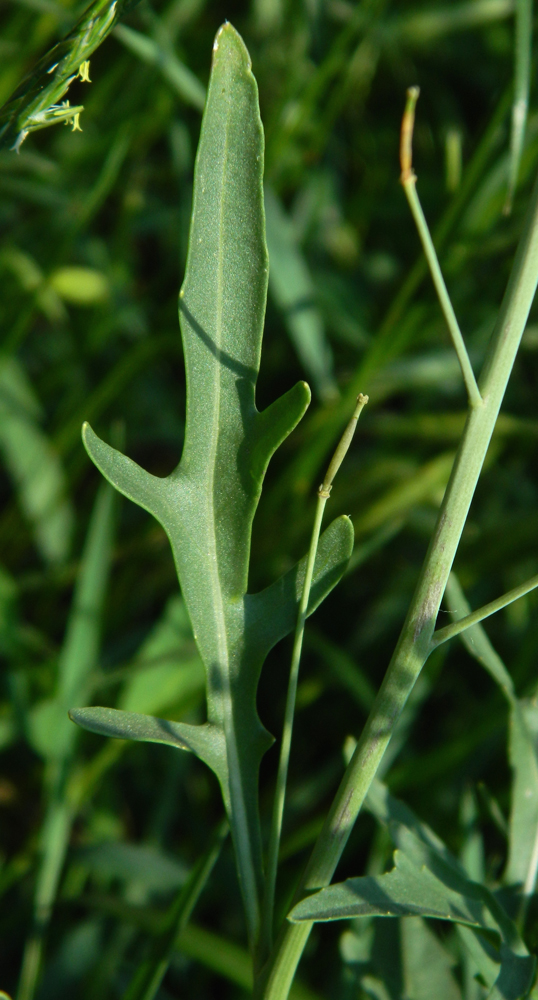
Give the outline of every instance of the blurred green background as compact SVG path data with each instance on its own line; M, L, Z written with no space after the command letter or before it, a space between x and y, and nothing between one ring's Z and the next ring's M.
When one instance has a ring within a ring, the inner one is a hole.
M40 997L120 998L140 956L146 930L210 839L223 811L216 782L197 760L159 746L127 745L66 729L63 701L73 683L81 700L197 721L204 717L203 676L177 587L165 532L148 515L119 497L114 510L105 493L94 519L94 543L84 543L100 480L79 442L83 419L156 475L167 475L180 459L186 391L176 304L186 259L193 168L214 35L225 17L241 32L252 56L266 135L267 221L271 274L258 402L261 409L302 377L315 392L309 414L272 462L253 531L251 590L259 589L289 567L306 550L322 468L360 390L371 395L350 454L333 489L328 514L351 514L357 543L348 574L309 623L301 675L278 900L282 914L344 767L342 748L347 735L358 735L395 643L423 558L463 423L466 404L462 381L398 179L399 126L408 85L421 85L413 152L419 192L475 369L479 369L503 293L538 161L538 116L532 94L519 182L511 214L505 215L514 60L514 3L509 0L471 0L461 3L324 0L141 0L91 57L90 82L75 81L68 96L83 107L80 133L60 125L30 134L18 152L0 151L0 460L0 648L3 659L0 699L0 987L14 993L31 920L40 851L58 845L58 894L47 935ZM510 805L506 707L495 685L457 642L431 656L386 759L385 781L459 852L475 814L480 822L486 876L494 882L506 861L503 821ZM538 572L538 316L532 314L457 559L459 578L474 608ZM158 997L242 998L248 981L244 928L230 844L226 844ZM85 8L53 0L13 0L0 11L0 105ZM523 696L537 692L537 596L531 593L488 622L487 629ZM362 996L340 940L345 924L315 930L301 972L313 995L339 1000ZM291 645L285 641L271 654L262 677L258 710L268 730L280 734ZM339 878L362 873L372 852L389 854L368 815L359 820L338 872ZM262 814L268 824L277 757L273 748L262 767ZM528 943L536 945L538 923L531 907Z

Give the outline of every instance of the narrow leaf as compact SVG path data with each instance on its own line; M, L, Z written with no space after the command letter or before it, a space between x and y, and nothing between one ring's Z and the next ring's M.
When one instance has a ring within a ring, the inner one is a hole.
M265 652L295 623L298 570L267 597L252 601L246 594L252 524L268 463L276 448L294 428L310 402L309 388L302 382L261 414L255 406L255 391L260 359L268 270L263 201L263 138L256 87L246 47L231 25L224 24L217 36L197 158L188 261L179 303L187 379L187 411L184 450L179 467L164 480L148 474L135 463L99 440L87 425L83 432L85 445L95 463L114 486L159 519L170 539L183 595L206 672L208 725L201 727L184 727L134 714L122 718L104 709L89 714L73 713L73 719L119 737L167 742L192 749L217 772L229 814L251 942L257 938L263 873L256 784L261 757L272 741L257 715L256 691ZM351 526L342 521L328 533L329 545L322 551L313 608L341 577L350 548ZM276 624L258 636L251 624L275 608Z
M0 449L8 472L13 482L23 511L32 527L38 549L45 560L50 563L63 562L69 553L73 526L73 513L71 504L66 495L65 477L58 455L39 425L40 407L26 374L16 359L4 357L0 361Z
M107 484L102 484L94 506L82 557L65 636L59 658L56 691L54 697L38 703L31 711L28 722L28 734L34 748L47 758L68 759L72 750L76 732L70 724L67 714L69 707L83 704L87 700L91 673L96 668L100 644L102 617L111 562L115 493Z
M171 44L169 48L162 45L152 38L125 25L118 25L114 30L113 34L121 43L144 63L155 66L180 98L199 111L203 111L206 94L204 86L190 69L178 59Z
M294 234L292 224L274 191L266 186L265 191L265 205L268 247L270 260L269 283L270 291L277 305L281 310L292 342L307 375L311 377L317 392L322 399L333 399L338 393L333 370L332 352L326 336L322 317L316 304L314 283Z
M163 932L153 941L149 957L140 965L124 995L123 1000L154 1000L168 967L180 935L187 925L195 905L206 884L220 853L223 842L228 832L228 824L225 822L220 824L208 849L193 869L185 885L168 912Z
M130 668L130 676L123 686L118 701L118 707L126 711L148 714L160 714L171 709L177 704L204 692L204 668L195 646L192 630L184 602L179 595L175 595L169 601L161 618L152 630L134 658Z
M528 109L532 62L533 6L532 0L516 0L515 38L514 92L512 112L508 190L505 206L505 213L510 212L517 185L520 166L524 146Z
M405 996L411 1000L461 1000L461 992L452 971L456 961L443 945L426 920L418 918L403 918L400 922L400 937L405 990Z
M19 997L32 1000L40 973L42 939L50 918L65 858L75 812L75 805L68 792L69 778L72 773L72 759L77 732L69 722L67 711L69 701L81 705L87 696L89 674L95 669L99 647L102 612L105 600L112 548L113 516L115 496L108 484L101 484L93 510L82 557L66 633L59 660L55 697L37 705L30 714L27 725L28 736L35 749L45 757L50 766L47 770L47 806L41 841L41 854L36 882L34 902L34 927L26 942L19 986Z
M73 709L68 713L71 720L86 729L97 734L122 739L166 744L184 750L191 751L207 764L217 775L225 786L227 777L226 751L222 731L212 724L196 725L175 722L141 714L102 707Z
M149 893L170 893L184 886L189 876L189 869L179 860L150 845L117 841L105 841L76 851L75 858L87 871L103 879L118 879L126 883L135 883Z
M509 726L509 759L513 774L509 828L509 852L507 864L502 880L508 885L521 885L524 896L531 896L535 890L538 867L538 740L532 738L528 722L528 715L535 709L522 701L518 701L511 710Z
M517 698L512 678L503 662L491 643L482 625L476 623L461 634L461 638L469 652L484 667L499 686L509 705L509 759L513 772L512 797L509 830L509 856L503 880L507 884L520 885L527 896L534 891L538 866L538 740L534 737L530 725L532 708ZM452 572L447 586L445 601L452 617L456 622L470 613L470 607L456 575Z

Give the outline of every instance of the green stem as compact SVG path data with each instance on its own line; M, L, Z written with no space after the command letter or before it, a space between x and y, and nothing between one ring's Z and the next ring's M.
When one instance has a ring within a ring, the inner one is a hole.
M401 148L401 181L415 222L438 297L459 361L471 406L481 405L481 397L465 344L446 286L435 249L416 189L416 177L412 168L411 146L416 102L419 95L419 87L410 87L407 93L407 101L402 123Z
M327 885L331 879L402 710L429 653L437 614L461 535L534 296L538 279L538 182L534 189L524 229L479 383L483 403L470 408L462 438L425 561L396 649L352 759L347 768L296 894L295 901L302 899L306 890ZM303 924L284 927L256 995L266 1000L285 1000L312 924Z
M436 631L433 636L431 643L432 649L458 635L468 628L476 624L538 587L538 574L532 578L493 601L462 618Z
M293 726L299 670L312 580L322 521L326 503L330 495L333 481L350 446L361 411L369 400L367 396L359 394L355 410L336 449L319 490L303 588L294 639L276 786L272 817L268 854L267 872L265 880L260 941L262 963L269 956L272 946L272 935L277 871Z
M277 870L291 745L298 679L307 609L315 560L323 515L328 496L318 494L314 524L311 539L305 578L294 639L280 753L272 815L262 915L261 934L261 942L262 956L266 958L270 953L272 946L272 934Z
M42 857L37 881L34 908L34 918L32 931L26 942L17 993L17 1000L32 1000L35 994L40 974L44 935L47 929L56 896L64 862L73 818L72 808L65 796L65 780L63 775L57 775L53 782L54 786L43 829Z
M510 159L507 197L503 210L505 215L510 213L517 184L524 143L528 108L531 72L532 54L533 0L517 0L515 15L515 54L514 77L514 94L512 110L512 122L510 142Z

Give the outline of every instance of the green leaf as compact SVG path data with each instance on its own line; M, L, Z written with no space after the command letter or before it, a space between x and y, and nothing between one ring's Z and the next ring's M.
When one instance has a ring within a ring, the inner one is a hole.
M72 720L84 728L101 735L133 740L164 743L193 752L208 764L220 779L225 772L220 753L225 756L219 728L212 725L196 726L159 719L133 711L97 707L71 710L69 714ZM294 629L308 557L304 557L294 568L259 594L246 596L248 632L258 653L265 656L275 643ZM353 543L352 529L348 517L342 517L335 520L321 537L316 560L308 614L311 614L333 587L344 571ZM170 641L177 644L178 626L183 629L182 603L174 601L169 604L169 614L143 647L136 660L163 656L167 658L171 655ZM142 671L143 689L137 686L138 673L119 700L121 704L129 707L138 699L144 700L146 684L151 682L152 673L170 664L157 664ZM175 673L182 684L179 665L175 662Z
M155 66L180 98L199 111L203 111L206 93L203 85L189 68L177 58L171 42L164 46L165 30L161 30L161 36L158 42L144 34L124 25L118 25L114 30L114 35L123 45L137 56L144 63ZM155 23L156 18L155 13L152 19Z
M203 665L195 646L190 623L184 602L178 594L169 600L162 618L156 625L142 645L131 664L131 674L123 686L118 701L118 707L126 711L150 714L160 714L189 699L196 698L204 692L204 672Z
M72 721L86 729L97 734L121 739L165 744L194 753L216 773L226 794L228 787L228 774L223 731L213 724L194 725L161 719L142 714L101 707L71 709L68 714Z
M326 338L322 316L316 304L314 283L295 236L292 224L277 196L271 188L265 187L265 205L268 247L270 260L269 287L275 302L282 312L292 342L303 366L321 399L329 400L338 395L333 369L332 351Z
M49 764L46 774L47 808L41 836L41 854L36 883L34 905L34 928L27 940L21 974L21 994L29 998L33 997L40 969L41 938L50 918L65 858L75 812L73 800L69 793L69 778L73 772L72 761L77 732L70 724L67 713L69 704L83 704L87 697L90 674L95 669L99 650L102 617L111 560L116 498L112 489L103 482L97 494L82 556L66 632L59 659L55 697L34 707L27 721L27 735L34 748Z
M511 810L509 829L509 856L503 879L504 883L522 886L526 894L533 893L538 865L538 740L535 735L534 712L532 703L517 698L512 678L503 662L491 643L483 626L479 623L470 627L461 634L461 639L471 655L484 667L499 686L509 705L509 758L513 773ZM453 619L457 621L469 614L471 610L456 575L452 573L447 586L445 601Z
M60 760L68 758L72 750L75 734L68 718L68 707L84 704L88 697L90 677L97 665L101 633L102 615L106 594L111 560L114 523L115 494L107 484L102 484L94 506L83 553L64 640L59 658L55 697L38 703L31 710L28 721L28 736L36 751L47 758Z
M113 841L106 841L76 851L75 860L91 873L105 879L119 879L128 884L135 884L149 893L170 893L184 886L189 876L188 868L177 859L166 854L154 847L146 844L138 844Z
M520 1000L528 991L535 975L536 960L529 953L515 926L494 894L484 886L469 880L463 867L431 829L419 820L408 806L392 797L380 782L373 781L365 805L383 825L387 826L393 842L417 868L424 867L447 886L469 899L475 898L480 917L485 919L490 932L501 939L499 949L492 945L491 933L485 936L483 930L467 931L465 921L457 929L466 943L471 932L473 953L478 967L490 989L489 1000Z
M418 918L403 918L400 922L400 930L402 961L406 997L411 1000L461 1000L461 992L452 971L455 961L425 920Z
M223 842L228 832L228 823L220 824L207 850L194 867L186 883L166 916L162 932L153 941L149 956L141 963L124 995L122 1000L152 1000L157 994L161 983L170 963L179 936L188 924L191 914L219 856Z
M32 527L38 549L45 560L52 564L64 561L69 553L73 526L73 513L71 504L66 495L65 477L58 455L39 425L40 407L25 372L14 357L5 357L0 360L0 449L8 472L14 484L22 509Z
M503 878L504 883L520 885L525 895L531 895L535 890L538 862L538 740L533 738L531 726L536 709L532 702L518 700L510 712L509 733L509 759L513 774L509 828L509 855Z
M194 961L195 960L251 994L253 986L252 960L247 950L238 945L234 941L216 934L194 923L190 922L179 934L176 943L177 950ZM98 911L135 926L149 934L158 934L162 928L162 912L147 906L137 906L130 904L120 897L100 896L87 898L87 902L95 907ZM295 982L290 989L289 1000L322 1000L319 994L299 982Z
M61 299L79 306L92 306L105 300L111 292L106 274L93 268L69 266L64 266L55 270L49 277L49 285Z
M245 597L246 623L247 632L253 647L258 649L258 654L264 658L272 647L295 628L306 569L307 559L306 555L289 571L263 591ZM347 516L341 516L333 521L320 537L316 557L307 614L311 615L344 575L353 548L354 534L352 523Z
M469 881L465 894L438 878L425 867L418 867L404 852L396 850L394 856L395 867L391 872L377 877L369 876L348 879L344 882L324 888L297 904L288 916L293 923L305 920L326 921L368 916L392 917L399 916L420 916L462 923L491 932L492 924L480 896Z
M257 783L260 760L272 741L257 714L256 691L264 656L274 643L294 626L301 566L260 595L247 595L251 529L268 461L302 416L310 400L309 388L301 382L260 414L255 406L255 390L260 358L268 272L262 187L263 141L256 86L246 48L232 25L224 24L217 36L195 172L194 199L186 274L179 303L187 379L187 411L184 450L179 467L165 479L156 478L100 440L86 424L82 434L90 457L114 486L160 520L170 539L183 595L206 672L208 723L197 728L131 714L125 719L107 709L72 713L77 722L120 737L167 742L193 750L217 772L229 815L251 941L257 938L262 875ZM341 577L352 548L352 529L348 519L340 519L325 532L312 601L313 609Z

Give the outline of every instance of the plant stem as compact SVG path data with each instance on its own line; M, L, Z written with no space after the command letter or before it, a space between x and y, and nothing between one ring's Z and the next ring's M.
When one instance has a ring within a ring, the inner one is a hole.
M528 108L532 60L533 0L517 0L515 15L515 46L514 91L510 145L510 159L507 197L503 209L504 215L511 212L513 198L516 190L525 137Z
M419 87L410 87L407 92L407 101L402 121L400 155L401 163L401 180L422 244L443 313L458 357L471 406L481 405L481 397L463 338L445 283L434 246L416 189L416 176L412 167L412 139L414 124L415 108L419 93Z
M538 587L538 574L532 578L493 601L462 618L436 631L433 636L431 643L432 649L458 635L466 629L478 623Z
M439 513L436 526L397 646L371 712L343 778L294 899L299 901L307 890L329 884L402 710L429 653L437 614L461 535L534 296L538 279L538 181L534 188L524 228L479 383L483 404L470 409L451 475ZM256 994L266 1000L285 1000L312 924L301 924L284 927Z
M313 573L322 521L326 503L330 495L334 478L350 446L361 411L368 401L368 396L359 394L354 412L335 451L319 490L302 594L298 614L293 647L278 770L269 841L267 870L264 889L260 943L262 962L267 959L271 951L275 893L278 862L294 717L299 670Z

